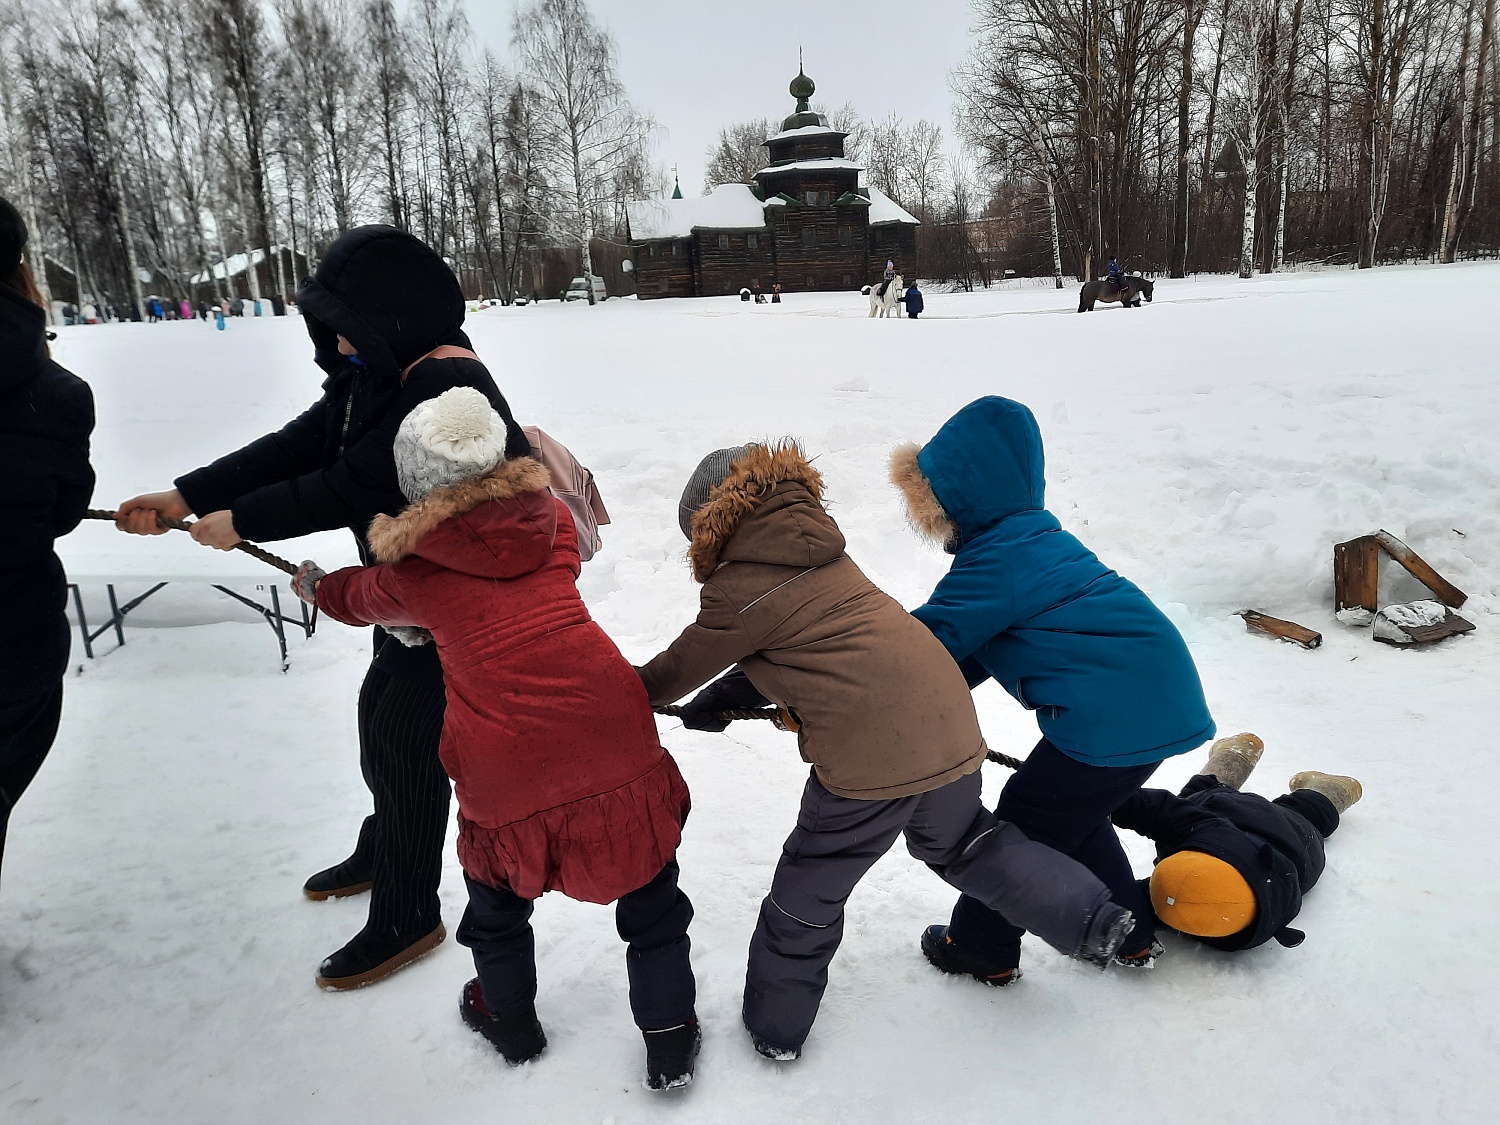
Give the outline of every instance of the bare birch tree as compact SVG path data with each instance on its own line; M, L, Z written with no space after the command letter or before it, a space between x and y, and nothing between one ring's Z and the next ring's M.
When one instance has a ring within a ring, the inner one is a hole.
M534 0L516 12L512 26L512 42L536 98L536 115L546 140L545 157L553 182L566 188L567 203L558 207L558 216L573 243L579 246L586 278L593 276L591 245L603 206L620 169L647 141L652 124L630 104L616 70L616 45L609 33L597 25L583 0ZM595 299L591 283L588 287L590 305Z

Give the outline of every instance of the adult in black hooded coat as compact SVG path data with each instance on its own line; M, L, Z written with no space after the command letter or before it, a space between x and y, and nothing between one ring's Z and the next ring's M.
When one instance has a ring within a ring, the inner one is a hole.
M46 316L23 256L27 230L13 207L0 198L0 461L6 480L0 491L0 740L0 861L11 811L40 768L55 739L61 712L63 678L69 658L70 632L64 610L68 586L53 541L76 527L92 495L94 475L89 463L89 439L94 423L93 399L88 385L51 360L47 343Z
M122 528L139 533L156 533L155 516L199 516L192 533L202 543L228 550L241 538L265 543L345 526L358 539L362 561L371 561L365 532L376 515L397 515L408 503L399 488L391 447L401 422L416 405L459 385L482 391L507 423L507 457L527 454L530 446L484 365L468 358L423 358L442 345L470 346L462 328L466 308L456 277L437 254L413 236L390 226L366 226L350 231L335 242L296 298L326 378L321 399L285 427L176 480L174 490L138 497L120 506ZM445 703L441 667L433 644L409 647L377 627L374 660L360 692L359 721L362 771L374 798L375 813L364 822L355 851L347 860L310 878L304 892L318 900L372 890L368 924L353 940L322 963L317 982L325 988L354 988L380 980L436 947L445 937L437 894L451 791L437 755Z

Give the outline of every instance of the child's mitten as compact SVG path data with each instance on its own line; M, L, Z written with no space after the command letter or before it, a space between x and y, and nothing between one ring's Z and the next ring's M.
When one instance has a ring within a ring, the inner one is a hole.
M704 689L687 704L683 706L681 718L686 728L708 732L723 732L730 720L718 718L716 713L731 710L764 707L771 702L756 689L745 672L737 668Z
M292 589L301 600L310 605L316 606L316 591L318 583L326 576L326 572L310 559L301 563L292 581Z
M433 642L433 637L430 631L420 626L393 626L384 626L385 631L406 647L418 647Z

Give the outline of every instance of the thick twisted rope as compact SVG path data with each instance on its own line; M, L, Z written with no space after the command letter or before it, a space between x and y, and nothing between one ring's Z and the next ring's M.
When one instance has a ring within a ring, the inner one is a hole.
M298 566L251 543L242 540L235 544L235 548L294 577L298 571ZM157 514L156 519L159 526L175 530L190 531L192 526L191 522L167 518ZM116 521L118 512L98 509L87 509L84 514L84 519Z
M725 721L746 720L770 720L782 730L791 730L781 712L778 708L731 709L711 713L714 718ZM986 760L1014 770L1020 768L1023 761L991 749L987 749ZM668 705L653 708L655 713L671 717L682 717L685 709L678 705Z
M732 709L712 713L715 718L726 721L751 720L769 720L780 729L790 731L796 730L777 707ZM234 547L292 576L298 574L298 566L242 539ZM987 750L986 760L1017 770L1022 761L994 750ZM116 522L117 512L101 509L87 509L84 514L85 519ZM157 514L158 526L177 530L190 531L192 524L186 521L167 518ZM658 714L671 717L683 717L684 709L678 705L666 705L652 709Z

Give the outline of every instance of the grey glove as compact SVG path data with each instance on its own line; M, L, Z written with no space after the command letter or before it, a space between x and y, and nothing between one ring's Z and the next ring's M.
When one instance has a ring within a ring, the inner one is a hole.
M305 560L300 565L291 583L292 588L297 597L307 604L316 606L316 591L318 583L326 576L326 572L311 560Z

